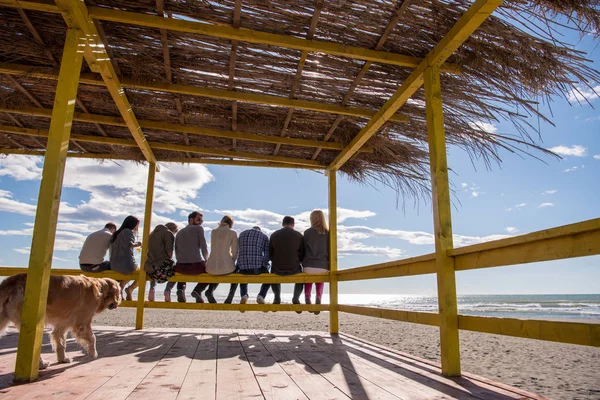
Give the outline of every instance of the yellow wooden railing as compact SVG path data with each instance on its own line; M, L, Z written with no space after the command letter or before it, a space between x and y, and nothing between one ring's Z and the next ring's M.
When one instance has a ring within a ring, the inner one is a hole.
M449 250L448 255L454 259L456 271L556 260L600 254L600 218L485 243ZM300 274L289 276L280 276L272 274L252 275L232 274L224 276L215 276L206 274L194 275L176 275L169 280L176 282L241 283L257 284L276 283L331 282L332 275L339 282L431 274L435 273L435 253L417 257L385 263L336 271L331 274ZM600 324L585 323L458 315L458 328L464 330L565 343L600 347ZM271 304L226 304L162 302L144 301L143 290L139 290L138 301L123 301L122 307L138 307L138 316L145 308L244 311L332 311L335 307L337 311L380 318L436 326L440 326L440 314L359 306L326 304L317 305ZM109 271L98 273L86 273L79 270L65 269L51 269L53 275L84 275L98 277L106 277L118 280L134 280L139 278L138 274L125 275ZM28 272L28 268L0 267L0 277ZM144 278L140 289L146 286L145 274L141 274Z

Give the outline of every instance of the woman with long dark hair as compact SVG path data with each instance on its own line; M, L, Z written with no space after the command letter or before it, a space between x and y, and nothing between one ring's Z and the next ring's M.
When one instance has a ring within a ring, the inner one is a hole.
M136 242L135 237L140 221L137 217L131 215L126 217L119 229L113 233L111 238L110 253L110 264L113 271L124 274L130 274L134 272L139 271L139 267L136 263L134 258L133 249L141 246L141 242ZM132 292L138 285L135 279L132 284L125 288L129 280L124 280L120 281L121 289L125 289L126 300L132 300Z

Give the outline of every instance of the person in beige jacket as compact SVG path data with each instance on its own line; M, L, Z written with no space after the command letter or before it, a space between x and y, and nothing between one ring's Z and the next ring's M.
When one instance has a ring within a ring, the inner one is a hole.
M232 216L225 215L219 223L219 227L211 232L211 252L206 264L206 272L212 275L225 275L235 272L236 268L236 262L238 254L238 240L237 233L232 229L234 222ZM233 296L228 296L229 303L231 303ZM234 294L237 286L232 285Z

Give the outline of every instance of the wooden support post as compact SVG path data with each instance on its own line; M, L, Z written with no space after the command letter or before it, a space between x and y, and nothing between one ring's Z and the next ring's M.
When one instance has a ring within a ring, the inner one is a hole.
M337 188L336 179L337 171L334 170L330 172L328 176L329 188L328 192L329 194L329 225L330 245L329 249L330 265L330 286L329 290L330 304L330 334L337 334L339 331L338 308L338 292L337 265L338 260L337 249Z
M39 360L41 349L51 265L62 187L63 178L80 74L85 43L85 37L82 31L74 29L68 29L66 38L60 70L43 169L33 234L18 346L14 378L15 382L26 382L35 380L38 375Z
M426 104L426 117L427 121L432 189L432 197L435 240L438 298L440 321L440 335L442 372L443 376L461 376L460 361L456 285L454 263L454 257L448 256L447 252L453 249L450 196L446 150L439 67L432 66L425 70L424 77Z
M136 330L143 329L144 315L145 292L146 282L146 273L144 269L144 265L147 257L148 247L148 240L151 226L152 210L153 199L156 168L156 164L151 162L149 166L145 207L144 222L142 244L142 253L140 263L140 268L138 280L138 294L136 320Z

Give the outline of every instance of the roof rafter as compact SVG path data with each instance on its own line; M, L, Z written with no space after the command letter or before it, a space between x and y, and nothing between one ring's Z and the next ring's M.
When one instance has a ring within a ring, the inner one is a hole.
M280 163L324 168L326 166L317 161L287 157L221 150L208 148L156 142L150 144L154 149L161 150L187 152L218 157L237 158L262 161L267 161ZM137 142L133 140L96 136L71 134L70 139L74 140L91 143L129 147L138 147ZM0 126L0 132L22 135L46 138L48 137L48 131L35 129L21 128L10 126Z
M324 53L349 58L414 68L418 66L422 60L416 57L405 55L374 50L318 40L312 40L242 28L236 28L179 19L171 19L147 14L137 13L97 7L89 7L89 17L94 19L177 31L204 35L221 38L275 46L293 49ZM0 5L17 8L22 8L55 13L60 13L61 9L44 0L0 0ZM458 65L447 63L441 66L441 71L456 74L460 73L462 68Z
M397 8L386 26L375 47L375 50L380 50L383 46L388 37L396 26L401 16L409 7L412 0L403 0L401 4ZM341 106L345 106L352 96L354 92L371 66L373 61L366 61L358 74L351 84L340 105ZM334 121L323 139L324 141L328 141L331 137L344 117L343 115L338 115ZM316 159L322 150L321 148L318 148L311 158Z
M330 150L341 150L345 147L340 143L319 141L306 139L288 138L277 136L262 135L237 131L231 131L201 127L189 125L182 125L149 120L138 120L141 127L147 129L176 132L180 133L224 138L241 140L264 143L282 144L286 145L304 147L323 147ZM116 126L127 127L122 118L95 114L81 113L75 112L73 118L75 121ZM0 112L12 114L28 115L38 117L51 118L53 110L44 108L23 108L19 109L5 108L0 108ZM372 152L373 149L363 147L362 152Z
M296 74L291 89L289 98L292 99L295 97L295 93L299 85L303 70L308 54L308 50L303 50L298 65ZM315 6L313 14L307 35L307 40L311 40L314 34L323 5L323 0L315 0ZM295 109L291 108L288 111L280 136L285 136L293 115ZM277 145L274 151L274 155L278 154L281 145Z
M425 70L432 65L438 67L444 63L493 12L497 7L501 5L503 0L476 0L450 30L428 54L424 60L413 71L394 94L380 109L377 113L354 138L348 145L330 164L327 168L328 172L337 170L357 152L389 119L423 84Z
M181 94L225 100L234 100L251 103L300 109L333 114L340 114L354 117L371 118L376 114L376 110L357 108L341 107L337 105L326 103L303 100L297 100L276 96L205 88L175 84L161 83L142 83L123 78L120 83L122 87ZM38 67L30 67L16 64L0 63L0 73L31 76L36 78L57 79L58 75L52 68ZM96 74L85 73L80 76L80 83L101 86L105 85L101 77ZM401 114L390 116L389 121L400 122L408 122L408 116Z
M68 27L81 29L86 35L87 39L87 44L84 51L84 57L91 70L100 74L115 103L126 123L128 128L147 161L156 163L156 158L153 153L143 134L117 74L98 31L88 14L87 7L83 1L73 0L55 0L61 11L65 12L64 17Z
M231 40L231 51L229 67L229 71L228 90L233 91L234 82L235 74L235 65L237 54L238 40ZM241 14L241 8L242 0L236 0L234 6L233 21L232 26L235 28L239 28L240 24ZM232 101L232 131L237 131L237 100ZM232 143L232 147L235 151L237 144L236 139L233 139Z
M325 166L313 167L264 161L228 160L204 158L163 158L158 161L164 163L187 163L208 164L253 167L285 168L298 169L320 170L325 168ZM130 156L108 153L84 153L68 152L66 157L71 158L98 159L113 160L131 160ZM37 156L45 156L45 151L41 150L16 149L0 147L0 154L30 155Z
M165 76L168 82L172 84L172 72L170 55L168 41L168 31L165 29L160 29L161 41L165 71ZM179 96L175 95L174 101L181 125L185 124L185 118ZM157 11L160 16L165 17L164 0L156 0ZM184 133L184 141L186 145L190 144L188 135ZM186 153L187 156L190 157L190 153Z

